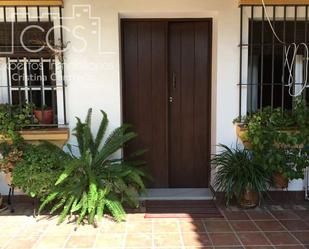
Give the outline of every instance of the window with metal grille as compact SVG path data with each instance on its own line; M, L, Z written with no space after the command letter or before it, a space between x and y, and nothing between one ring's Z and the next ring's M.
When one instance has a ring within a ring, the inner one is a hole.
M304 43L308 45L309 38L308 25L308 5L267 5L265 10L262 5L242 5L240 8L241 27L240 34L240 72L239 95L239 116L250 114L269 106L272 108L282 108L282 110L292 110L294 95L304 86L307 55L303 46L300 46L295 57L292 70L294 78L294 82L292 86L288 84L289 76L289 71L286 65L286 55L285 51L288 45L293 43L298 44ZM309 89L305 88L300 97L309 100ZM268 15L275 32L284 43L283 45L275 36L267 19ZM288 60L291 62L293 53L289 53Z
M59 126L66 125L64 66L62 52L59 51L63 45L62 16L62 8L49 6L45 7L34 6L26 7L17 6L15 7L0 7L0 103L7 103L18 106L21 108L26 104L31 104L33 107L33 111L38 110L42 111L47 109L53 113L52 121L39 123L35 122L31 126Z

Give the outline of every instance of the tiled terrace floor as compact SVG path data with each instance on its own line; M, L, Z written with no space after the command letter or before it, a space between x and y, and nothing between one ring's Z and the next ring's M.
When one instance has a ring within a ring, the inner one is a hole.
M143 214L129 214L126 223L117 224L107 219L103 221L99 228L95 229L90 226L83 226L74 231L74 224L66 224L56 227L56 218L48 220L42 216L38 221L30 216L23 215L32 212L27 209L12 216L8 213L0 215L0 248L11 249L25 249L32 248L36 249L63 248L94 248L117 249L134 248L153 249L157 248L174 249L194 249L201 248L206 249L210 248L233 249L239 248L256 249L288 249L309 248L309 208L305 206L297 206L293 209L267 208L250 211L230 210L223 209L224 219L145 219Z

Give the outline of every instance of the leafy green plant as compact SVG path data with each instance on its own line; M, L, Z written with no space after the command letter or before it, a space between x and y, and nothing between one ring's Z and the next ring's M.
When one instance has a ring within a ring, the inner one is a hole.
M224 145L220 145L222 152L214 156L211 162L215 166L217 170L214 185L218 191L222 191L225 192L227 203L228 206L235 195L236 198L239 204L246 191L252 191L260 193L267 191L267 188L269 180L269 175L267 171L260 165L256 162L252 156L251 152L245 149L240 149L238 148L232 149Z
M69 156L58 147L50 143L46 142L42 142L41 144L35 145L25 144L23 151L22 158L15 166L13 169L13 185L19 188L26 194L32 197L38 197L40 198L47 195L51 193L54 188L55 183L64 169L65 161L69 159Z
M100 220L105 212L108 210L117 221L122 221L125 217L125 212L123 206L126 203L136 208L139 204L138 197L140 192L146 190L142 179L146 176L141 167L145 163L142 161L134 160L135 156L141 155L142 151L137 152L127 160L113 158L113 154L123 147L126 143L137 136L134 132L128 132L130 125L123 125L115 130L104 140L108 124L108 119L106 113L102 111L103 117L98 131L95 138L91 131L91 121L92 111L90 108L84 123L77 117L77 123L74 134L78 143L79 157L74 156L72 152L72 146L68 144L68 148L71 153L71 158L66 164L66 168L57 181L56 184L57 189L44 199L39 211L52 201L56 202L50 212L53 213L59 209L62 209L59 220L59 224L63 222L68 214L79 214L77 225L82 222L87 215L89 224L95 224L95 215Z
M303 178L304 176L304 170L308 165L308 152L305 148L309 143L309 109L301 99L297 99L294 104L293 111L284 111L280 108L272 109L268 107L252 115L244 117L242 119L243 124L247 129L246 136L245 134L246 141L250 143L252 152L254 156L270 173L279 173L286 177L288 180ZM235 120L234 122L241 121L239 120Z
M14 142L10 141L2 141L0 144L0 152L1 156L0 163L0 172L2 172L5 174L12 174L14 168L15 168L16 164L22 160L24 148L25 146L24 140L20 137L16 136L14 140Z
M27 104L22 107L13 105L5 104L0 104L0 133L11 138L15 138L16 136L16 131L18 131L30 125L32 121L32 105L28 104Z

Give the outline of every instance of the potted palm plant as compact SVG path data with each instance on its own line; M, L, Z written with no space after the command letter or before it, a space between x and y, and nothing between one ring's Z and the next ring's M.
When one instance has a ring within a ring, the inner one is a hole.
M220 145L223 151L214 156L212 160L212 165L216 166L217 172L215 179L215 186L218 191L223 191L225 194L227 206L228 206L234 197L238 204L243 208L252 208L259 205L261 194L267 190L269 179L269 174L264 168L253 159L251 152L245 149L240 149L238 148L232 149L224 145Z
M42 198L43 202L40 207L40 211L44 209L51 201L55 204L49 213L53 214L56 210L63 209L58 219L61 224L69 214L74 214L78 215L77 225L82 223L85 217L88 217L89 224L97 225L96 217L99 221L107 211L113 216L116 221L122 221L125 217L125 211L122 205L127 204L134 208L139 207L139 194L145 192L144 179L147 175L144 171L143 167L145 162L136 158L144 152L143 150L137 152L127 158L115 158L114 153L123 148L126 144L137 136L137 134L127 130L131 127L125 124L116 129L109 135L106 134L108 123L108 119L106 113L102 111L103 116L96 136L93 136L91 129L91 121L92 109L89 109L85 122L82 122L78 117L74 135L77 140L78 148L80 156L76 157L73 152L70 144L67 145L70 152L70 158L64 161L65 169L55 184L55 188L50 195Z

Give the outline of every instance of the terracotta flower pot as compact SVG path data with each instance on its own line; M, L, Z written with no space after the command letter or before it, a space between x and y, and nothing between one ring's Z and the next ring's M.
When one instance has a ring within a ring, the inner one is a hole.
M259 205L260 196L259 193L251 190L246 190L243 197L240 201L240 203L239 203L241 207L247 209L254 208Z
M277 188L282 188L280 189L288 188L289 180L280 173L276 172L277 173L273 173L272 177L273 181L273 186Z
M52 124L53 122L54 117L54 113L52 109L47 109L45 110L34 110L34 114L35 118L39 121L40 124Z
M2 208L4 204L3 198L0 193L0 210Z

